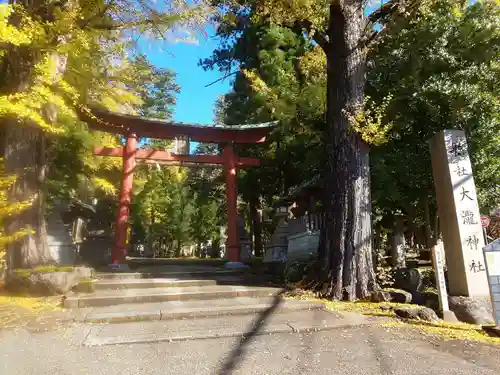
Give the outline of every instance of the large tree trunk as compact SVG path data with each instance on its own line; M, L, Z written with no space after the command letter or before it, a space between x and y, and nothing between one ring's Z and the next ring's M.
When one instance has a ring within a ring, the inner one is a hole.
M45 176L45 136L41 130L31 126L25 121L19 121L14 118L4 118L0 124L2 132L1 138L2 148L2 156L4 160L6 174L15 175L17 179L8 194L8 198L11 203L20 202L26 200L33 200L32 206L21 213L10 217L6 222L5 232L8 236L24 229L32 230L31 234L7 246L7 256L6 263L8 269L20 267L28 268L41 264L46 264L52 261L47 244L46 225L44 215L44 199L42 191L42 187ZM1 65L1 73L5 80L0 85L0 95L7 95L24 91L28 88L32 80L33 69L38 59L37 55L25 47L10 47L3 57ZM14 18L12 22L18 22Z
M33 205L19 214L9 218L6 224L6 234L12 234L22 229L31 230L31 234L8 246L7 251L7 267L11 269L17 267L29 268L34 266L54 263L47 241L47 227L45 217L45 207L44 184L47 171L47 138L44 132L28 120L21 120L14 118L5 118L0 125L2 129L0 140L6 173L18 177L9 194L9 200L13 203L32 199ZM26 91L33 82L34 76L34 68L38 62L42 60L43 53L28 46L15 47L11 46L7 50L1 61L0 72L4 80L0 85L0 95L6 95ZM42 6L45 1L20 1L15 3L24 7L28 12L43 19L51 18L51 14L47 14ZM64 73L66 66L66 57L54 53L50 56L55 63L52 75L54 81ZM41 113L49 123L55 123L57 116L57 108L50 103L43 106ZM19 23L20 17L14 13L9 21L14 25ZM54 38L55 44L63 41ZM35 12L43 12L40 16Z
M30 268L38 265L49 264L53 262L47 243L47 232L45 218L43 186L46 171L45 156L45 135L41 130L21 125L14 121L8 121L3 125L4 156L5 170L8 175L16 175L17 179L9 194L9 201L16 202L32 199L33 203L30 207L19 214L9 218L5 229L7 234L12 234L22 229L28 229L33 232L24 238L9 245L7 249L7 265L8 269L17 268Z
M351 128L346 111L352 111L356 105L362 104L364 96L365 72L365 56L360 45L364 23L362 1L345 0L342 5L333 1L330 6L329 39L327 51L327 127L326 142L328 159L325 188L326 225L322 233L319 252L323 278L327 279L326 295L331 298L352 300L367 297L377 287L372 258L371 210L369 148Z
M255 257L259 257L263 255L262 252L263 248L262 243L262 220L260 212L260 201L258 196L252 195L250 199L250 214L252 222L252 233L254 248Z

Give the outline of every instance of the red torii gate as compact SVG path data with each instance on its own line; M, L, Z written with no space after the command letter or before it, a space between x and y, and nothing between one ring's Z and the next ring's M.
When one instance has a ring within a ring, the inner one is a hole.
M120 114L93 108L88 111L80 110L79 117L88 124L91 129L107 132L124 136L126 140L124 147L112 148L94 147L94 155L99 156L123 157L123 176L118 210L116 220L115 242L112 251L112 263L117 266L124 262L126 255L126 246L133 182L133 174L137 160L149 163L167 164L171 165L180 164L210 164L223 165L225 169L227 210L227 245L229 262L238 262L240 257L239 241L236 222L237 216L236 168L246 166L260 166L260 160L253 158L237 157L234 152L233 144L254 144L264 142L268 134L276 124L275 122L261 124L229 126L225 125L207 126L197 124L177 123L160 120ZM218 143L224 145L222 155L183 155L173 154L168 151L161 151L150 149L137 149L137 138L173 139L182 135L195 142Z

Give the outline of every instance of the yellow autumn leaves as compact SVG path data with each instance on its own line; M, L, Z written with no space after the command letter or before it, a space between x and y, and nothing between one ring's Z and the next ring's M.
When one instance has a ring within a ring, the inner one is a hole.
M353 130L359 134L364 142L372 146L380 146L388 141L392 127L392 123L386 121L385 116L386 111L393 97L389 95L382 102L377 104L368 97L364 99L363 103L344 109L344 114L348 119ZM322 81L326 82L326 56L319 46L314 48L304 55L300 60L300 70L309 81ZM266 97L266 101L272 110L273 103L278 100L278 96L277 92L267 85L265 81L261 78L256 70L242 70L254 91Z
M4 173L3 163L3 159L0 159L0 274L4 267L5 249L6 245L19 239L31 233L31 231L27 229L22 230L12 234L8 235L4 232L5 219L10 216L18 214L26 209L30 207L35 197L33 197L29 200L14 203L10 203L7 198L7 191L14 183L16 179L14 176L9 176Z

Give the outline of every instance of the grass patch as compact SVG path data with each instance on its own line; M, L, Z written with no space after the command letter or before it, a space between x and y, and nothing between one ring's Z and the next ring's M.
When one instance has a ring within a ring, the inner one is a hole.
M446 340L463 340L481 342L485 343L500 344L500 338L490 336L483 331L481 326L465 323L454 323L446 322L441 320L437 322L430 322L418 320L394 320L387 322L381 324L384 326L391 327L404 327L410 326L419 329L425 333L434 336L438 336ZM425 307L413 304L393 303L384 302L382 303L375 303L364 301L347 302L339 301L333 301L317 298L314 293L303 291L295 291L293 296L288 298L321 302L325 304L326 309L338 312L352 312L372 316L382 316L396 318L396 316L392 309L384 310L380 307L399 307L422 308Z

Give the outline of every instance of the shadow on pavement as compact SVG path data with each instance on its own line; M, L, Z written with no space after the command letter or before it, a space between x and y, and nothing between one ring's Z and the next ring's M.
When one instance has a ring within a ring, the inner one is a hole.
M279 306L282 298L286 290L283 290L274 297L272 305L257 316L257 317L253 323L252 327L242 338L237 345L231 352L225 360L221 367L219 374L222 375L231 375L235 369L236 370L239 364L244 358L247 347L252 341L263 329L269 319Z

